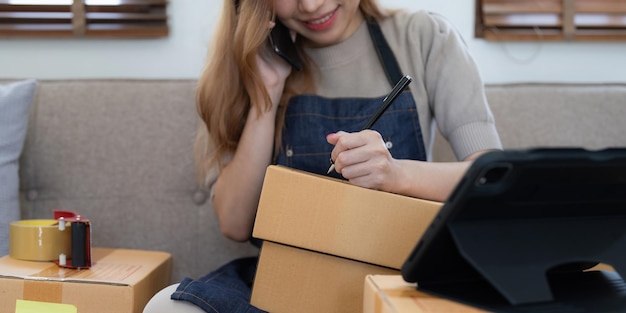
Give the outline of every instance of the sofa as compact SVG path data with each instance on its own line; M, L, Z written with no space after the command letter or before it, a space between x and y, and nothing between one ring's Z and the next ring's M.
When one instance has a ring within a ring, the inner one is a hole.
M21 219L51 218L54 208L78 212L92 222L92 246L158 250L173 253L172 283L187 276L197 278L233 258L257 254L250 244L232 242L222 236L206 191L196 185L192 154L193 141L198 122L194 103L196 80L77 79L73 80L39 80L34 101L31 107L24 146L19 162ZM486 86L487 95L505 148L517 148L559 146L575 146L593 149L626 145L626 84L494 84ZM454 161L454 156L444 140L437 134L432 158L436 161Z

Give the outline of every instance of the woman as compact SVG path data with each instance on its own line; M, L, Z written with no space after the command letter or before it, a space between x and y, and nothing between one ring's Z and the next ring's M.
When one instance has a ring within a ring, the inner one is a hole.
M439 15L426 12L405 13L384 11L372 0L225 0L212 55L200 81L197 100L199 113L204 123L198 137L197 147L200 176L211 189L211 195L223 235L237 241L250 240L256 211L265 171L269 164L279 164L325 175L330 162L334 162L335 174L359 186L421 198L444 201L473 160L489 149L502 149L493 119L484 95L483 85L476 66L457 32ZM302 70L295 70L270 49L267 38L277 19L290 29L303 62ZM215 286L206 286L206 282L214 283L215 271L199 281L184 280L172 298L187 300L209 311L214 302ZM379 106L383 98L404 74L414 78L409 90L402 94L371 130L359 131L361 127ZM435 123L454 150L459 162L443 163L428 162ZM254 260L238 261L216 271L229 271L236 278L253 277ZM239 292L248 292L244 286Z

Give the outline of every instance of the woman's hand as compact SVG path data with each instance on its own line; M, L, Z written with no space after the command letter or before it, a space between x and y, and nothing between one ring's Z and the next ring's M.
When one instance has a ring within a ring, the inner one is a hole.
M335 146L331 154L331 158L335 165L335 170L352 183L356 185L368 188L387 191L394 191L393 184L401 171L397 161L392 156L386 147L381 135L377 132L372 130L364 130L356 133L349 133L341 131L327 136L327 142Z
M233 158L224 166L215 183L214 190L213 204L219 220L222 233L227 237L237 241L244 241L249 240L251 235L266 168L271 163L274 142L275 122L278 105L283 92L286 79L291 72L291 67L269 48L269 44L263 46L255 57L258 71L272 102L272 110L257 110L258 107L267 108L267 103L252 103L243 131ZM253 98L252 101L265 100ZM268 27L274 27L272 22Z
M331 158L334 162L336 171L341 174L353 184L363 187L419 198L444 202L471 164L473 160L486 151L479 151L467 157L463 162L429 162L410 160L395 160L387 149L381 135L377 132L370 129L355 133L339 132L327 135L327 142L335 146L331 154Z
M290 73L291 73L292 67L278 56L272 49L272 47L268 44L261 48L260 52L257 54L256 59L258 70L272 101L274 108L277 107L283 92L285 82ZM273 22L269 22L269 29L273 28L276 24ZM292 35L295 40L295 32Z

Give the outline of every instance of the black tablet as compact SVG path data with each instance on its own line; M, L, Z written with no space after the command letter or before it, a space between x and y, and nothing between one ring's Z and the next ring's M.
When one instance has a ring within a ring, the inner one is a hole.
M626 311L626 285L621 277L626 275L626 148L615 148L593 151L573 148L537 149L495 151L484 154L473 163L400 269L403 277L407 282L417 282L417 289L489 310L519 312L549 310L556 311L597 312ZM617 272L589 271L597 262L613 265Z

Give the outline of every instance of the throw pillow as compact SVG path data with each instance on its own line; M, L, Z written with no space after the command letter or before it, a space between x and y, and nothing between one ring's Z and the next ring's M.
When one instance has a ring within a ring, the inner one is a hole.
M35 94L36 80L24 80L7 84L0 84L0 256L8 254L9 246L9 223L20 218L19 196L19 159L22 151L27 129L29 112Z

